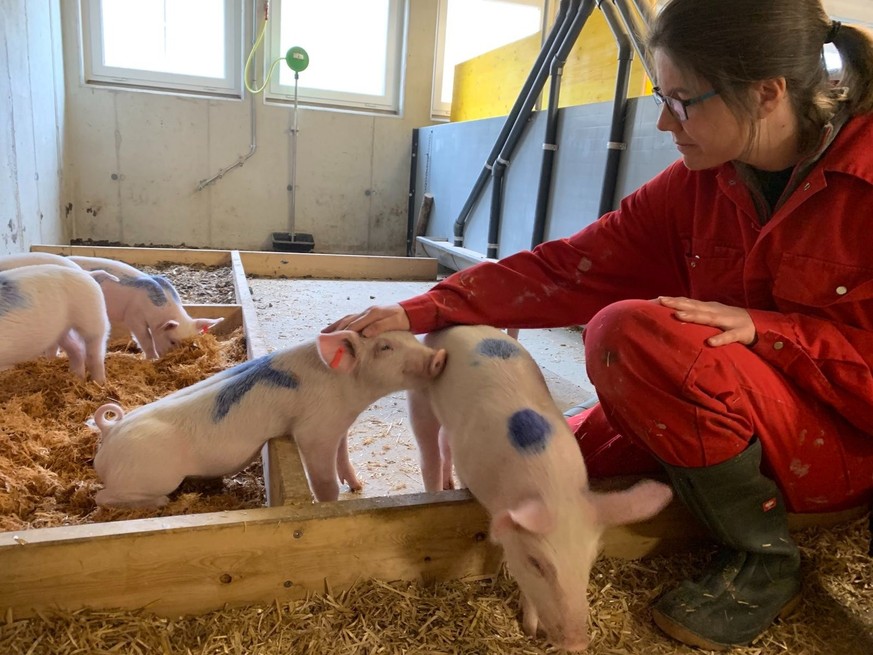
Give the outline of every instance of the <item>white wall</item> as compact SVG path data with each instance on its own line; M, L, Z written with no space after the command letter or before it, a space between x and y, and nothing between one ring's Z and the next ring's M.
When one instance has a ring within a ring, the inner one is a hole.
M219 248L270 249L272 232L288 230L291 170L290 128L293 114L290 106L267 105L259 94L254 101L257 146L254 156L215 183L198 192L198 183L237 161L250 149L250 101L216 100L87 87L81 81L77 2L63 2L63 20L70 155L69 161L71 238L119 241L131 245L182 245ZM313 234L317 252L405 255L412 128L429 125L437 0L412 0L409 4L409 31L403 116L395 117L300 109L295 231ZM350 52L349 66L367 65L354 57Z
M66 240L62 208L62 145L64 138L64 96L60 31L60 0L29 2L22 0L0 0L0 31L2 38L0 49L0 255L27 251L32 243L60 243Z

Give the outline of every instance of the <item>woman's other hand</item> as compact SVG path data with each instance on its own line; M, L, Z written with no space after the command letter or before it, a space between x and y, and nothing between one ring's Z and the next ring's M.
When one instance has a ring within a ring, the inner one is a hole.
M722 332L705 340L707 344L714 347L735 343L751 346L757 341L757 332L753 321L748 311L739 307L730 306L716 302L707 302L689 299L684 297L659 297L657 302L674 310L676 318L686 322L711 326L722 330Z

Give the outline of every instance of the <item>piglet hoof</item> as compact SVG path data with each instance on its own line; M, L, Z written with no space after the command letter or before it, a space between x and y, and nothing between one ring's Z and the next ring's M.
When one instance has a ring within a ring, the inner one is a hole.
M352 476L351 479L344 479L341 481L347 484L351 492L360 492L363 488L363 484L356 476Z

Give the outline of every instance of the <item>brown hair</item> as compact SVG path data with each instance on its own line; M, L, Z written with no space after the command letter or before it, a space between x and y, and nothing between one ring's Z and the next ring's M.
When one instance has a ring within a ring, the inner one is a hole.
M822 126L830 120L841 104L852 114L873 112L873 34L860 28L832 22L819 0L670 0L652 21L647 38L648 50L662 50L683 73L707 80L739 119L747 119L752 128L751 140L755 138L753 109L748 91L751 83L782 77L786 80L787 91L800 119L800 147L806 151L813 149L818 141ZM833 43L842 58L842 76L838 83L848 89L842 94L834 92L823 58L822 49L825 41Z

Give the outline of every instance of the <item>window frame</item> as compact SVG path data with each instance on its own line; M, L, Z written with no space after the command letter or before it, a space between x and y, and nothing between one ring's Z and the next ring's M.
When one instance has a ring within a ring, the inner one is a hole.
M312 88L305 85L305 72L298 77L297 102L304 106L394 115L403 114L403 93L405 86L407 43L409 12L409 0L389 0L388 36L385 66L386 92L381 95L363 94ZM297 44L280 44L281 16L284 0L274 0L271 4L270 24L268 31L268 44L264 64L264 75L268 72L273 62L285 57L286 50L279 50L284 46L292 47ZM281 85L278 70L271 78L264 94L266 100L285 103L294 101L294 84Z
M174 93L236 98L242 98L243 48L245 23L244 16L246 0L223 0L224 10L225 75L222 79L131 68L108 66L103 63L103 43L102 0L81 0L79 4L80 10L80 28L82 51L83 82L90 86L107 86Z
M448 0L438 0L435 50L431 106L431 117L437 120L448 120L451 112L451 103L446 103L441 100L441 95L444 78L446 42L446 34L448 14ZM541 24L540 28L541 34L549 12L550 0L501 0L502 2L540 7L541 13Z

